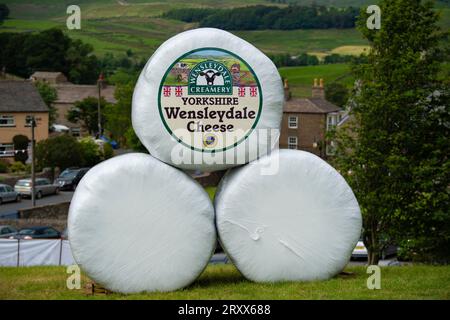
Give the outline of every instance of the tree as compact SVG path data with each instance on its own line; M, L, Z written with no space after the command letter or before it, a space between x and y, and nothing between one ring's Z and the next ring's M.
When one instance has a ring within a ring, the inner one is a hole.
M25 163L28 158L28 151L27 153L28 146L30 141L27 136L23 135L15 135L13 138L14 149L16 152L14 156L14 160L17 161L21 161L19 162Z
M143 152L148 152L136 135L132 127L131 118L132 97L134 88L138 75L137 71L136 73L129 73L127 77L121 76L116 77L116 84L115 97L117 101L116 104L106 106L104 113L106 120L105 128L110 132L113 138L119 141L121 145L125 145L136 151Z
M346 87L346 86L340 83L336 82L332 82L330 83L325 85L325 98L329 101L340 107L343 107L347 101L347 100L349 96L349 91Z
M401 243L427 243L427 252L437 252L449 247L450 222L448 184L449 180L449 140L448 117L449 113L448 90L439 83L437 75L444 53L441 48L441 40L446 36L437 26L438 16L433 10L432 4L409 0L381 0L379 5L383 14L381 30L370 30L365 27L367 16L363 9L357 27L369 41L372 48L366 60L353 67L359 82L350 99L352 121L345 130L337 130L335 140L338 145L334 164L346 178L357 196L363 215L364 241L369 253L368 264L376 264L383 248L391 241ZM439 98L435 97L437 91Z
M9 9L6 4L0 4L0 25L2 24L4 20L8 18L9 14Z
M63 170L69 167L78 166L82 163L82 154L80 145L75 138L66 134L65 134L40 141L36 145L36 154L37 166L41 168L50 167L53 173L57 167Z
M102 161L102 153L99 146L95 142L91 137L87 137L79 141L81 154L82 154L82 166L90 167L93 166Z
M54 106L53 104L57 99L57 90L48 84L44 82L39 81L35 83L35 84L38 91L43 100L49 109L49 128L55 122L58 115L57 110Z
M100 72L100 63L95 55L93 55L93 47L78 40L73 40L61 30L56 28L52 28L38 33L4 33L0 34L0 66L5 67L8 72L23 77L28 77L35 71L40 70L61 72L68 76L69 80L74 83L83 83L90 84L95 83Z
M131 121L131 110L132 98L134 87L133 82L130 82L126 84L117 84L115 91L115 97L117 101L116 104L111 104L105 107L106 129L111 133L111 137L119 141L121 145L126 144L126 139L125 134L130 127L132 126Z
M68 111L67 118L69 121L74 123L81 122L82 124L91 135L98 133L98 99L93 97L88 97L80 101L76 102L74 106ZM100 107L102 114L107 104L104 98L102 96L100 102ZM106 121L105 117L102 117L102 127L104 127Z

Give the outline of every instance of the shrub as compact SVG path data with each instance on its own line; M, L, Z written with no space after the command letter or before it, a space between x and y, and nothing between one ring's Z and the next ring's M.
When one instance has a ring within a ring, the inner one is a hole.
M40 141L36 146L36 154L37 166L41 168L50 167L53 172L56 167L63 169L74 166L79 166L82 161L82 154L80 144L74 137L67 135L61 135Z
M0 160L0 173L7 173L8 171L8 163L6 161L2 160Z
M27 136L23 135L17 135L13 137L14 150L21 150L21 152L19 152L15 153L14 158L15 161L19 161L23 163L28 159L28 152L27 152L29 141L30 141Z
M114 154L112 146L108 143L105 143L103 146L103 160L106 160L112 157Z
M100 162L102 160L102 156L100 148L91 137L82 138L79 142L81 154L82 162L82 166L93 166Z
M14 161L10 166L10 171L14 173L19 173L26 172L26 168L27 169L26 165L19 161Z

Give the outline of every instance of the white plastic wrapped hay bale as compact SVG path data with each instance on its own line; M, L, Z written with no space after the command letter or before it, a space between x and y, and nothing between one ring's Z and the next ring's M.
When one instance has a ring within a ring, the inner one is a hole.
M214 223L214 211L211 201L202 187L186 174L145 154L128 154L105 161L91 169L80 182L71 203L68 221L68 228L70 243L74 258L90 278L112 291L126 293L149 291L169 291L185 287L197 278L209 261L216 244L216 235Z
M319 157L307 152L290 150L281 150L249 164L232 170L225 176L218 189L215 200L216 222L220 242L232 261L245 277L254 281L267 282L289 280L309 281L330 278L342 270L349 260L360 235L362 222L359 206L353 192L339 173ZM272 175L261 175L272 172L277 172ZM278 170L272 171L277 168L278 153L279 157Z
M133 126L139 138L152 155L165 162L183 169L199 169L205 171L212 171L224 169L251 161L271 150L278 142L284 96L281 79L276 67L269 58L251 44L226 31L210 28L201 28L181 33L164 42L151 57L142 71L134 91L132 117Z

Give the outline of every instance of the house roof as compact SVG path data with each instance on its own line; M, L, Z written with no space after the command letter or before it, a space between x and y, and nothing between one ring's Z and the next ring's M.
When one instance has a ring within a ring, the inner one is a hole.
M66 104L73 104L78 101L80 101L88 97L98 97L98 87L95 85L85 85L63 84L59 84L54 86L56 88L58 97L55 103ZM107 102L112 103L116 103L114 96L115 86L107 86L101 90L101 94Z
M340 111L341 108L322 98L292 98L284 102L284 112L297 113L314 113L323 114Z
M52 72L40 71L36 71L30 76L32 77L39 78L52 79L56 79L57 77L62 75L65 78L64 74L60 72Z
M47 105L44 102L35 86L30 81L20 81L7 80L3 81L0 81L0 112L49 112Z

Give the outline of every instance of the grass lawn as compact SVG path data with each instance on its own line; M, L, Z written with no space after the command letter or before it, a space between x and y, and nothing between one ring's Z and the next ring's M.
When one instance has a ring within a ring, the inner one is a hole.
M214 200L214 198L216 191L217 187L209 186L204 188L206 189L205 190L208 194L211 200Z
M152 293L125 295L119 294L86 296L83 288L89 279L85 276L82 277L82 290L67 290L66 285L67 274L65 267L0 267L0 299L450 299L450 266L430 266L422 265L395 267L382 267L381 272L381 290L369 290L366 286L367 277L366 268L362 266L348 267L346 271L355 273L351 275L340 275L327 281L305 282L285 282L269 284L253 283L243 278L233 265L209 265L200 278L189 287L185 289L167 293Z

